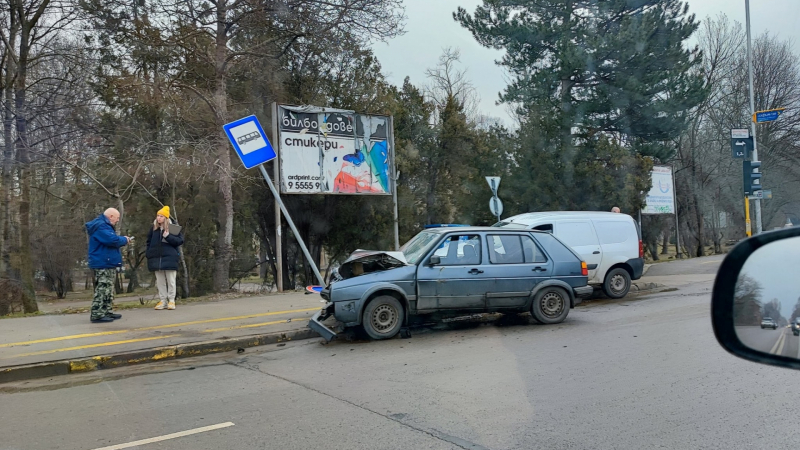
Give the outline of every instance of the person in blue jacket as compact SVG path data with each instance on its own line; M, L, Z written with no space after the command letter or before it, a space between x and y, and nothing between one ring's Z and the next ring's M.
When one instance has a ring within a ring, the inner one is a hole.
M90 319L92 323L100 323L109 322L121 318L120 314L113 313L112 308L114 293L114 284L117 270L122 267L122 258L120 249L131 241L131 237L117 235L114 228L120 218L120 212L114 208L110 208L93 220L85 224L89 236L88 251L88 259L89 267L95 271L95 290L91 310Z

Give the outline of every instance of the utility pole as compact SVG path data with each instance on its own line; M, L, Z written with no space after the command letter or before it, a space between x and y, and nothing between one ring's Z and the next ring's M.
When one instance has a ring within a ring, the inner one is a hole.
M753 80L753 66L752 59L751 38L750 15L749 0L745 0L746 12L747 55L748 65L748 70L750 105L750 114L755 115L754 95ZM755 210L756 234L760 234L762 230L761 199L755 199ZM752 161L756 162L759 161L757 152L756 123L754 119L751 123L751 132L753 143Z

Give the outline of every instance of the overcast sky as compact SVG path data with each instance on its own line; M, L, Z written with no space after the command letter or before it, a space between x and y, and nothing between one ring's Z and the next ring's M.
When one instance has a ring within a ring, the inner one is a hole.
M481 47L466 29L453 20L452 14L460 5L472 13L481 0L404 0L407 18L405 34L386 43L375 43L374 50L390 82L400 86L407 75L416 86L426 85L425 69L435 66L443 48L453 47L461 50L463 68L467 69L469 78L480 96L480 110L484 114L501 118L506 125L514 125L504 105L495 105L498 95L505 87L508 79L503 69L493 62L502 57L502 52ZM752 32L754 37L766 31L784 38L791 39L796 43L800 34L800 0L752 0L750 6L751 10ZM690 9L699 19L724 13L734 21L745 22L745 9L744 0L689 0Z

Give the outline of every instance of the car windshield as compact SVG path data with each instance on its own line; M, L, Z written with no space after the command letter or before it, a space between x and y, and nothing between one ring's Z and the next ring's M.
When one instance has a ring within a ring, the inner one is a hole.
M400 249L409 264L416 264L419 259L423 256L430 245L442 235L440 233L428 231L423 231L404 244Z

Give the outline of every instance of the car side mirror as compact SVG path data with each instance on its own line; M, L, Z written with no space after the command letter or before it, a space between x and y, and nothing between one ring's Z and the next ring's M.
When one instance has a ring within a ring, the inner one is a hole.
M441 264L441 257L439 256L434 256L436 255L432 256L431 256L429 260L429 265L433 266Z
M711 306L713 330L718 341L727 351L742 358L765 364L800 369L800 329L791 326L800 315L800 284L796 283L797 271L800 266L800 227L796 227L759 234L743 241L731 250L721 264L714 283Z

